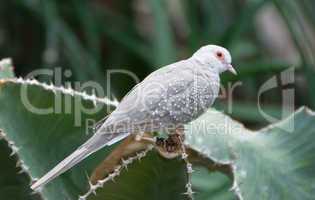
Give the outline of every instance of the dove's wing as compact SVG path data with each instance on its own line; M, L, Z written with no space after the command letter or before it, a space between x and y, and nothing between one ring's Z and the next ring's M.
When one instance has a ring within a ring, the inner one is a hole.
M181 68L185 68L183 64L187 61L181 61L176 63L166 66L152 73L148 76L140 83L135 86L122 100L115 110L111 114L102 126L99 131L101 133L111 133L130 132L134 132L138 131L137 128L142 129L146 126L151 126L157 121L153 113L155 108L161 101L166 100L166 96L167 92L168 84L174 82L174 71L178 71L181 73L185 74L184 69L178 69ZM177 90L182 90L186 88L184 86Z
M195 93L205 92L203 91L193 91L196 89L200 88L204 89L206 93L210 93L217 94L218 91L205 86L209 85L209 79L202 77L199 70L195 64L189 60L183 60L155 71L140 83L130 92L126 95L113 113L109 117L99 130L100 133L118 133L129 132L133 133L142 132L151 132L160 130L178 123L186 123L196 117L199 113L195 113L192 109L194 101L198 98ZM207 106L212 103L215 98L212 98L210 103L208 100ZM197 83L196 87L194 86L195 82ZM198 81L195 80L197 77Z

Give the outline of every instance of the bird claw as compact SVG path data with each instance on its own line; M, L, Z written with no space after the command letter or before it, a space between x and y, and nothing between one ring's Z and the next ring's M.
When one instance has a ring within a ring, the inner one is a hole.
M180 146L180 142L177 138L177 137L170 136L169 138L165 140L165 148L167 152L172 153L177 151L180 150L181 144Z
M173 135L168 135L170 136L166 139L162 138L157 138L155 143L159 150L164 156L165 153L169 153L174 154L174 153L178 154L181 152L181 148L183 139L183 135L175 134L171 134ZM162 151L164 152L161 152Z

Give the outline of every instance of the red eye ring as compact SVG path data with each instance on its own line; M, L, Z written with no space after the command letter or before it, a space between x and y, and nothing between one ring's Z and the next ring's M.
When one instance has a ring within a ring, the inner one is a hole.
M224 58L224 54L221 52L217 52L216 55L219 59L223 59Z

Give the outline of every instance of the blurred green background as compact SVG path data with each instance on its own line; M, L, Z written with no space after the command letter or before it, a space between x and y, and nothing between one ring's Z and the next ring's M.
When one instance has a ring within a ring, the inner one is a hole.
M141 80L152 71L162 66L188 57L201 46L207 44L217 44L228 48L232 54L234 64L239 74L236 78L227 73L222 76L223 84L227 86L240 80L242 85L236 87L233 96L232 109L228 109L228 98L222 98L216 103L216 107L223 110L252 128L258 128L268 123L257 110L257 92L262 84L273 76L290 67L295 67L295 83L291 85L273 89L264 94L262 100L264 112L280 117L282 109L281 91L285 88L291 87L295 89L295 104L297 108L303 104L315 109L315 36L314 32L315 22L315 1L311 0L292 1L287 0L194 0L80 0L1 0L0 5L0 58L12 57L15 64L15 69L18 76L25 76L34 69L60 67L71 70L74 74L65 81L85 81L94 80L105 86L106 80L106 69L126 69L134 72ZM119 100L135 83L129 76L116 76L111 85L115 95Z

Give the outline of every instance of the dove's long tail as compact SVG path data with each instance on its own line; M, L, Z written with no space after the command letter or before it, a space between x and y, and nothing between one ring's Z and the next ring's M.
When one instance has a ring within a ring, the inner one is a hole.
M33 190L37 190L45 185L52 180L68 170L81 161L98 150L106 146L109 146L123 139L129 135L129 133L121 133L119 134L96 134L71 154L62 161L50 171L32 185L31 188Z

